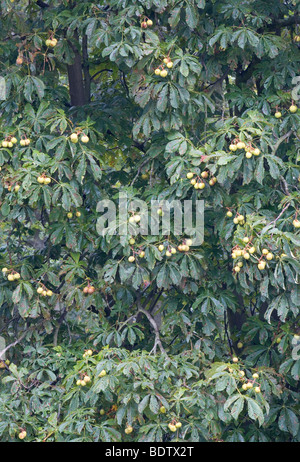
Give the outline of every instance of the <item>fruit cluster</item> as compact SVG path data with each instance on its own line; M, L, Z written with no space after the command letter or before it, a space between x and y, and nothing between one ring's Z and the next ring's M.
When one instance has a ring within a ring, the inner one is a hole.
M206 185L205 181L204 180L209 178L210 172L206 170L204 170L204 171L200 173L200 177L198 174L196 178L194 178L195 173L191 172L188 172L186 176L188 180L189 178L190 180L190 184L194 186L195 189L204 189ZM214 186L215 185L217 181L216 177L211 175L211 177L208 182L210 186Z
M72 217L73 219L73 214L72 212L68 212L67 214L67 218L71 219ZM76 217L81 217L81 213L80 211L76 211L75 213Z
M261 152L259 148L257 147L253 147L251 143L247 144L237 138L229 145L229 150L233 152L244 149L245 151L245 155L248 159L252 157L252 155L257 156L259 156Z
M150 19L146 17L144 17L141 23L141 28L146 29L149 27L151 27L153 25L153 21Z
M296 113L298 108L294 103L293 101L290 107L289 106L289 111L292 113ZM281 111L278 110L278 107L276 107L276 111L274 115L276 119L277 118L278 119L282 117L282 115Z
M25 136L23 136L20 141L20 145L23 147L31 145L30 144L31 140L29 139Z
M242 257L242 260L240 260L235 263L234 272L236 273L240 272L240 271L243 266L243 259L250 260L251 256L256 260L257 266L259 270L264 270L267 262L264 260L270 261L274 259L274 254L265 248L262 249L260 257L259 254L255 256L256 248L251 242L251 240L247 237L243 237L243 241L246 245L243 249L238 246L233 247L232 251L231 256L233 260L237 260Z
M81 132L79 131L80 132L75 132L70 135L70 139L72 143L77 143L79 140L79 136ZM88 143L89 141L89 137L85 134L83 133L80 139L82 143Z
M21 278L21 274L13 270L9 270L9 269L5 267L1 269L3 270L2 271L3 275L7 275L5 274L10 273L7 276L7 280L11 282L17 280Z
M17 139L13 136L8 136L1 142L1 146L5 148L11 148L17 143Z
M169 57L165 57L163 60L163 63L157 67L154 71L155 75L163 77L165 77L168 75L168 71L169 70L165 69L165 65L168 69L171 69L173 67L173 63L171 59Z
M135 214L133 212L132 216L130 216L128 221L130 222L128 223L134 224L132 223L137 223L141 220L141 216L137 214Z
M38 177L37 180L39 184L46 184L46 185L51 183L51 178L47 176L47 175L43 173L43 174Z
M174 253L175 255L177 251L176 251L175 247L173 247L169 245L167 245L166 249L166 253L164 254L168 257L171 257ZM165 246L162 244L161 243L158 247L158 249L161 253L162 252L165 250Z
M45 41L45 43L47 47L51 47L54 48L57 44L58 42L56 38L51 37Z
M90 375L89 377L86 373L85 375L80 377L81 378L77 380L76 383L77 386L84 386L91 381Z
M241 225L241 226L245 224L245 217L241 214L237 213L235 217L233 219L233 223ZM229 217L232 217L233 215L232 211L230 210L229 209L226 215Z
M178 421L173 420L172 422L168 424L168 426L171 432L175 432L177 430L182 427L182 423Z
M46 288L44 284L41 285L37 288L37 292L38 294L43 296L44 297L51 297L53 294L52 290Z
M193 243L192 239L186 239L182 242L183 243L178 245L178 250L181 252L188 252L190 249L190 247Z
M90 349L89 349L85 351L83 355L83 357L84 359L89 357L93 355L93 351Z
M89 281L87 286L83 288L83 293L86 294L93 294L95 291L95 287L91 285L90 285Z

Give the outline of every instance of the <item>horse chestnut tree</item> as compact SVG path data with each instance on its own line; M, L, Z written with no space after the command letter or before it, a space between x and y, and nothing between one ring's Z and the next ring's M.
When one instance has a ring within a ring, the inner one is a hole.
M299 56L299 17L295 0L280 2L257 0L247 2L191 0L57 1L30 2L2 0L0 9L1 72L0 133L0 335L6 340L0 351L0 441L158 441L248 441L300 441L299 411L300 345L299 238L300 119L297 84ZM166 218L163 201L204 200L204 243L198 246L192 235L174 232L143 235L134 232L142 227L145 211L131 208L134 199L158 203L155 220ZM104 199L118 200L119 193L127 196L128 215L118 209L111 233L99 233L97 204ZM128 226L128 236L118 233L117 223L121 214Z

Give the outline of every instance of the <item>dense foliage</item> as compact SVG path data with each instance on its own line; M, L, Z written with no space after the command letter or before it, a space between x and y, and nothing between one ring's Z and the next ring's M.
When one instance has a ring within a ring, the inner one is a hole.
M299 95L299 2L295 0L116 0L95 2L86 0L23 1L1 0L0 31L1 76L5 78L6 94L0 105L0 221L0 333L6 344L0 371L0 441L300 441L299 410L300 345L299 248L299 202L300 118L297 102ZM120 192L128 194L128 220L138 214L130 210L130 200L141 199L150 205L151 200L205 199L205 232L203 245L188 245L189 235L127 236L99 233L97 203L104 198L117 200Z

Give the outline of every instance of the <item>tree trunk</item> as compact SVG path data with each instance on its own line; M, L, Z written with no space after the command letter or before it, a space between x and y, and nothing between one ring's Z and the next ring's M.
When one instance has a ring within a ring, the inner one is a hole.
M73 64L67 66L68 71L69 87L69 92L72 106L81 106L87 104L89 100L89 87L85 89L84 82L82 60L81 55L77 48L71 45L75 56ZM74 40L79 41L78 31L75 29L74 36ZM85 79L88 84L87 75L88 69L85 72Z

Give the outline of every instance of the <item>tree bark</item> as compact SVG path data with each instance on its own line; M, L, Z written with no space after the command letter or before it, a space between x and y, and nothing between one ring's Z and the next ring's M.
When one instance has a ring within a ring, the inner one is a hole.
M89 98L87 98L83 75L82 59L81 55L77 48L71 45L75 56L73 65L67 65L69 84L69 92L72 106L81 106L87 104ZM75 29L74 36L74 40L79 41L78 31Z

